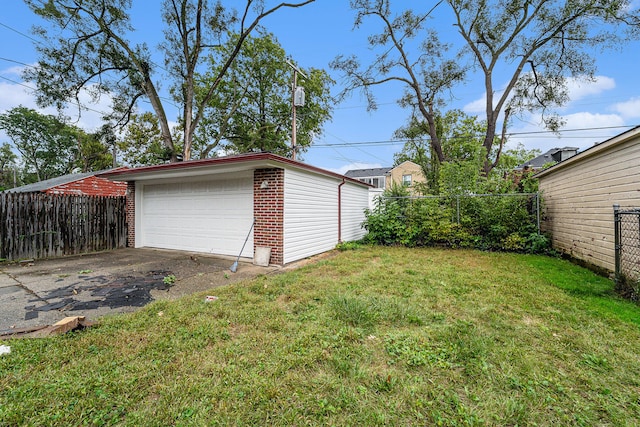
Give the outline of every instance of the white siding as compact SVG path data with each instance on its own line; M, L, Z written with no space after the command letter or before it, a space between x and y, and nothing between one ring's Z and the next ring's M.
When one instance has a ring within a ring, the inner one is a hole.
M377 199L383 195L384 191L384 189L369 188L368 193L368 207L371 211L372 210L376 207L377 203Z
M572 163L568 162L566 166L558 169L540 177L540 188L544 202L546 218L543 224L543 230L551 232L554 247L577 258L608 270L614 271L614 235L613 204L619 204L623 207L640 207L640 139L635 138L615 145L594 155Z
M253 216L253 176L246 173L241 176L228 177L208 180L145 184L136 183L136 246L183 250L237 256L250 229ZM252 232L241 256L252 258L253 254Z
M348 241L358 240L364 237L366 230L362 227L362 223L365 219L364 210L368 207L369 201L369 189L350 182L346 182L341 188L342 203L341 204L341 213L342 217L341 224L341 240Z
M284 180L284 247L283 256L285 264L333 249L338 242L338 186L342 181L321 175L286 169Z

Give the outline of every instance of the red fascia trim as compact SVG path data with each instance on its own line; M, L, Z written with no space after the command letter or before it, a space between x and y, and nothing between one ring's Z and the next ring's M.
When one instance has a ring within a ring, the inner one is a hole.
M128 175L149 172L176 170L237 163L256 161L271 161L284 164L322 174L334 177L338 179L345 180L367 187L372 187L371 185L343 175L313 166L270 153L247 153L247 154L228 156L217 158L205 159L171 163L160 165L147 166L123 170L114 170L100 175L116 181L119 175Z

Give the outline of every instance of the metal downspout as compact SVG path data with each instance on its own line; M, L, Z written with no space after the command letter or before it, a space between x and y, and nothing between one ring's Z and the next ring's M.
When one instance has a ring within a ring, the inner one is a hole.
M341 227L342 209L341 200L342 202L341 191L342 187L345 183L345 179L343 178L341 183L338 186L338 243L342 243L341 232Z

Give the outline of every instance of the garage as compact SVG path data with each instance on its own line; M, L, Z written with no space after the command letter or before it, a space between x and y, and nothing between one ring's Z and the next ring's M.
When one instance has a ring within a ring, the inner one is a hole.
M246 172L245 176L229 178L171 183L146 184L141 187L141 216L140 245L144 247L162 248L227 255L238 255L243 241L251 227L253 216L253 175ZM252 232L241 256L252 257L253 242ZM238 236L244 239L240 243Z
M339 174L269 153L249 153L247 154L150 166L110 172L103 176L113 181L127 181L127 245L133 247L150 247L220 255L237 256L243 247L241 256L252 261L255 253L269 253L269 263L283 265L330 250L343 240L359 240L366 232L361 226L368 203L369 185Z

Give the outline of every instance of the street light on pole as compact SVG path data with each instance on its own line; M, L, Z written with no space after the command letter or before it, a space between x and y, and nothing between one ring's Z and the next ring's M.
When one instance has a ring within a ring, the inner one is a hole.
M292 137L291 141L292 153L292 159L296 161L296 134L297 130L296 117L296 107L302 107L305 103L305 96L304 87L297 87L297 74L299 73L303 78L307 79L308 77L296 66L286 59L287 64L293 69L292 96Z

